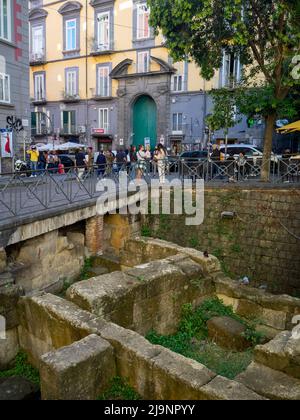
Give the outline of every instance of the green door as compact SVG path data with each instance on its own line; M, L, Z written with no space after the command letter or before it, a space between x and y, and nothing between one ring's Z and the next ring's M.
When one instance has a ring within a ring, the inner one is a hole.
M137 147L140 145L144 145L150 140L151 147L152 151L155 147L157 142L157 110L156 105L153 99L148 96L142 96L133 104L133 144Z

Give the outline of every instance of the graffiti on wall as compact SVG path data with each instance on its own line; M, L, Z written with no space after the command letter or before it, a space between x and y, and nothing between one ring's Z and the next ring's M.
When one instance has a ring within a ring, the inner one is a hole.
M23 123L22 125L22 120L13 116L8 116L7 119L7 131L14 131L18 133L24 130Z

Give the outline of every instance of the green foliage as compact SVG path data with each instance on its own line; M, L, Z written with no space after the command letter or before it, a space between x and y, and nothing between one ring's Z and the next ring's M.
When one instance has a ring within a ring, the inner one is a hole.
M102 394L99 398L99 400L141 400L141 396L134 391L130 386L127 381L120 377L116 377L112 379L108 390Z
M232 379L239 373L246 369L252 360L253 349L239 353L223 349L208 340L207 322L211 319L217 316L227 316L237 320L247 326L245 337L255 345L262 342L263 336L255 331L255 325L249 324L234 313L232 307L226 306L217 298L205 300L202 305L195 309L191 304L184 305L182 309L182 316L178 331L175 335L167 336L163 336L158 334L154 331L149 332L146 338L153 344L164 346L175 352L195 360L205 365L218 374L226 377Z
M199 240L197 236L192 236L189 240L189 246L193 248L198 248L200 244L199 245Z
M225 89L211 90L210 94L213 100L214 107L211 115L207 118L207 122L213 132L224 128L226 135L229 131L229 128L234 127L237 123L241 121L241 118L237 118L236 99L231 90L224 88Z
M93 259L92 257L90 258L86 258L84 262L84 264L81 270L80 276L80 280L86 280L90 278L91 276L91 274L90 273L93 266Z
M142 237L150 237L152 236L152 232L150 227L147 225L143 225L141 229L141 233Z
M4 371L0 371L0 378L6 378L14 376L20 376L25 378L29 380L34 383L39 385L40 381L39 373L37 369L36 369L31 365L28 362L26 353L20 351L16 357L14 363L14 367L11 369Z

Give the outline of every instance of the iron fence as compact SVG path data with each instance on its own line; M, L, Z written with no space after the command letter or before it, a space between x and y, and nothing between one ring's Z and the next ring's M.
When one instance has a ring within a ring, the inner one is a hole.
M21 171L13 173L0 175L0 211L1 217L0 222L13 220L18 217L32 215L36 213L65 207L86 201L96 199L100 194L97 190L97 181L104 179L111 179L118 183L120 171L127 174L128 182L137 178L145 179L149 184L152 179L171 180L175 178L196 180L203 178L206 184L241 183L253 184L260 180L262 169L262 161L247 160L242 162L237 160L215 161L206 159L198 160L187 160L176 158L169 158L164 161L157 162L149 161L127 164L117 163L77 169L73 168L65 168L65 173L61 174L57 169L34 171ZM269 160L268 165L270 172L270 183L283 186L290 183L300 188L300 160L285 159Z

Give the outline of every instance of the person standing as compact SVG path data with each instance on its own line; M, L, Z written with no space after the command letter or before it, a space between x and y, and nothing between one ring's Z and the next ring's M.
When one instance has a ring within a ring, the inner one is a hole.
M85 155L82 149L78 149L75 154L75 166L77 171L78 179L80 180L83 178L85 170Z
M163 145L161 144L160 143L157 147L157 153L156 151L155 159L157 163L158 170L160 183L163 184L165 183L166 169L166 152Z
M140 180L144 174L146 169L146 163L147 153L143 145L141 145L139 146L139 150L137 153L137 179Z
M101 150L98 156L96 161L97 167L97 174L99 178L104 176L106 169L106 163L107 161L105 156L103 150Z
M29 154L30 160L30 166L32 173L31 172L31 177L35 177L37 176L37 172L39 157L39 152L36 147L34 145L26 152L28 156Z

